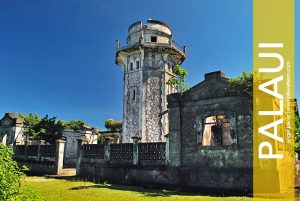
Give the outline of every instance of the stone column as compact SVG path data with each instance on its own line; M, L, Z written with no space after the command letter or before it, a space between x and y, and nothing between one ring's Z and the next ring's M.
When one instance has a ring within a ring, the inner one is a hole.
M133 165L138 165L138 144L141 138L140 139L139 135L136 135L132 137L133 141L133 158L132 162L133 160Z
M167 134L165 135L166 141L166 154L165 152L166 156L166 160L168 164L169 163L170 157L170 150L169 152L170 148L169 150L170 143L169 138L169 134Z
M180 109L179 107L175 108L169 108L169 116L170 120L169 129L168 143L169 155L168 153L169 161L169 165L175 167L181 166L181 144L182 140L181 138L181 134Z
M76 171L76 175L80 175L80 166L82 161L83 155L83 145L88 143L88 139L84 138L80 139L77 139L77 158Z
M29 149L27 149L30 144L31 146L32 140L26 140L25 143L26 147L25 145L25 158L27 161L28 157L28 151L27 150Z
M41 155L40 151L41 149L41 145L44 145L45 141L46 140L40 140L38 145L38 149L37 160L40 161L41 161Z
M105 137L104 146L104 157L106 162L109 163L110 163L110 143L112 139L113 141L113 138L111 137Z
M59 175L62 174L63 166L64 149L65 143L67 141L65 141L61 139L60 139L56 141L56 145L55 162L55 174Z

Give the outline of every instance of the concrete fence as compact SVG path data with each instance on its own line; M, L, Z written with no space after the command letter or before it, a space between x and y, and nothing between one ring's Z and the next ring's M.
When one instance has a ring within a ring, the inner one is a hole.
M84 164L99 164L113 166L154 166L158 167L167 165L167 154L166 143L162 142L148 143L139 143L139 138L135 137L137 138L133 138L133 143L111 144L109 138L102 144L89 144L84 140L78 140L78 153L77 174L81 175L80 174L80 167Z
M38 145L17 145L13 147L14 151L14 155L13 158L18 162L19 166L26 165L29 169L29 173L36 174L52 174L59 175L62 173L63 165L64 148L65 142L64 140L56 140L56 144L50 145L46 145L42 139Z

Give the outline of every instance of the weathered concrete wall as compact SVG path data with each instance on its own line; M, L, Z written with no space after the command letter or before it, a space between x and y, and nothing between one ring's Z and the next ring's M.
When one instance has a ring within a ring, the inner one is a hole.
M168 103L170 122L169 148L170 152L170 165L175 166L181 166L181 172L184 179L182 182L189 186L213 188L213 187L222 186L231 189L245 189L249 192L252 188L252 97L233 96L225 89L229 88L227 80L222 72L215 72L205 75L206 79L202 82L183 94L173 94L168 97ZM230 120L229 126L232 140L232 144L228 145L204 146L203 141L205 119L212 115L226 115Z
M25 140L25 136L23 134L23 121L18 116L13 113L5 113L5 116L1 119L0 120L0 142L7 145L24 144L26 139Z
M81 164L79 177L91 178L100 180L126 184L147 186L148 185L153 185L166 188L181 189L187 191L210 192L225 194L236 194L234 193L244 194L249 193L252 186L252 181L248 171L244 169L212 169L184 167L158 166L135 166L109 165L101 163L96 163L94 161L90 163L86 162Z
M87 131L83 130L75 131L71 129L65 129L63 132L62 136L64 137L66 141L65 145L64 158L64 167L76 167L77 161L77 153L78 145L77 141L80 139L86 138L88 144L97 144L97 135L92 133L91 131Z
M48 174L52 175L57 174L57 171L55 167L55 162L53 161L33 161L35 160L29 161L25 160L27 161L17 160L18 164L20 167L24 166L28 167L29 170L26 173L33 175L43 175Z

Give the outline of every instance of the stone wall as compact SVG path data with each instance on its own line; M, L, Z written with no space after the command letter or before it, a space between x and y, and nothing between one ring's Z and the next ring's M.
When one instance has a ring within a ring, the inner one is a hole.
M24 135L23 134L23 122L16 114L12 113L5 113L4 117L1 119L0 120L0 142L7 145L11 145L20 144L18 145L24 144L26 140Z
M75 131L71 129L65 129L62 134L62 135L65 139L66 143L65 142L64 161L64 167L76 167L77 162L77 158L78 140L82 140L84 137L87 141L87 144L97 144L97 134L94 133L90 130L81 130Z
M210 188L218 186L218 187L236 189L245 189L250 192L252 188L252 97L234 96L225 90L229 87L224 74L220 72L215 72L206 75L206 79L202 82L183 94L173 94L168 97L168 102L170 121L170 134L169 139L170 145L170 160L174 166L182 166L183 182L190 186ZM229 120L231 142L228 146L223 144L204 146L203 139L206 118L212 116L219 116L223 117L226 116Z
M36 175L43 175L48 174L59 175L63 173L63 167L64 149L65 141L61 140L57 140L55 145L46 145L42 144L34 145L18 145L14 146L14 153L13 157L21 168L24 164L29 169L26 173Z
M78 174L83 177L89 177L113 182L143 185L153 185L181 189L188 191L209 192L225 194L244 194L251 193L252 189L252 97L237 96L228 92L228 80L222 72L214 72L205 75L205 80L182 94L172 94L167 97L168 101L169 133L166 137L166 143L164 149L166 157L159 161L155 160L155 153L162 151L161 147L155 147L153 143L149 150L142 152L144 144L152 144L150 143L141 143L137 146L133 145L129 148L119 149L118 153L124 155L121 157L109 158L109 150L106 144L102 158L84 158L80 160L78 165L79 169ZM217 139L222 139L216 143L203 143L205 129L209 129L211 136L208 141L213 142ZM144 155L148 157L148 161L141 161ZM214 118L210 117L215 117L215 121L206 121ZM134 155L131 157L125 157L129 155ZM134 153L139 153L136 157Z

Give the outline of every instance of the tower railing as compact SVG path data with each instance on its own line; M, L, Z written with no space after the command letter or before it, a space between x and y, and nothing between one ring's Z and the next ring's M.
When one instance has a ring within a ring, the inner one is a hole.
M174 47L185 55L186 53L186 46L182 46L179 44L174 40L173 39L171 43L164 43L150 42L146 42L143 40L140 41L133 44L129 44L122 46L121 45L119 40L117 40L116 43L117 43L116 46L117 51L120 51L125 50L134 46L138 44L153 44L151 45L156 44L163 46L170 47Z

